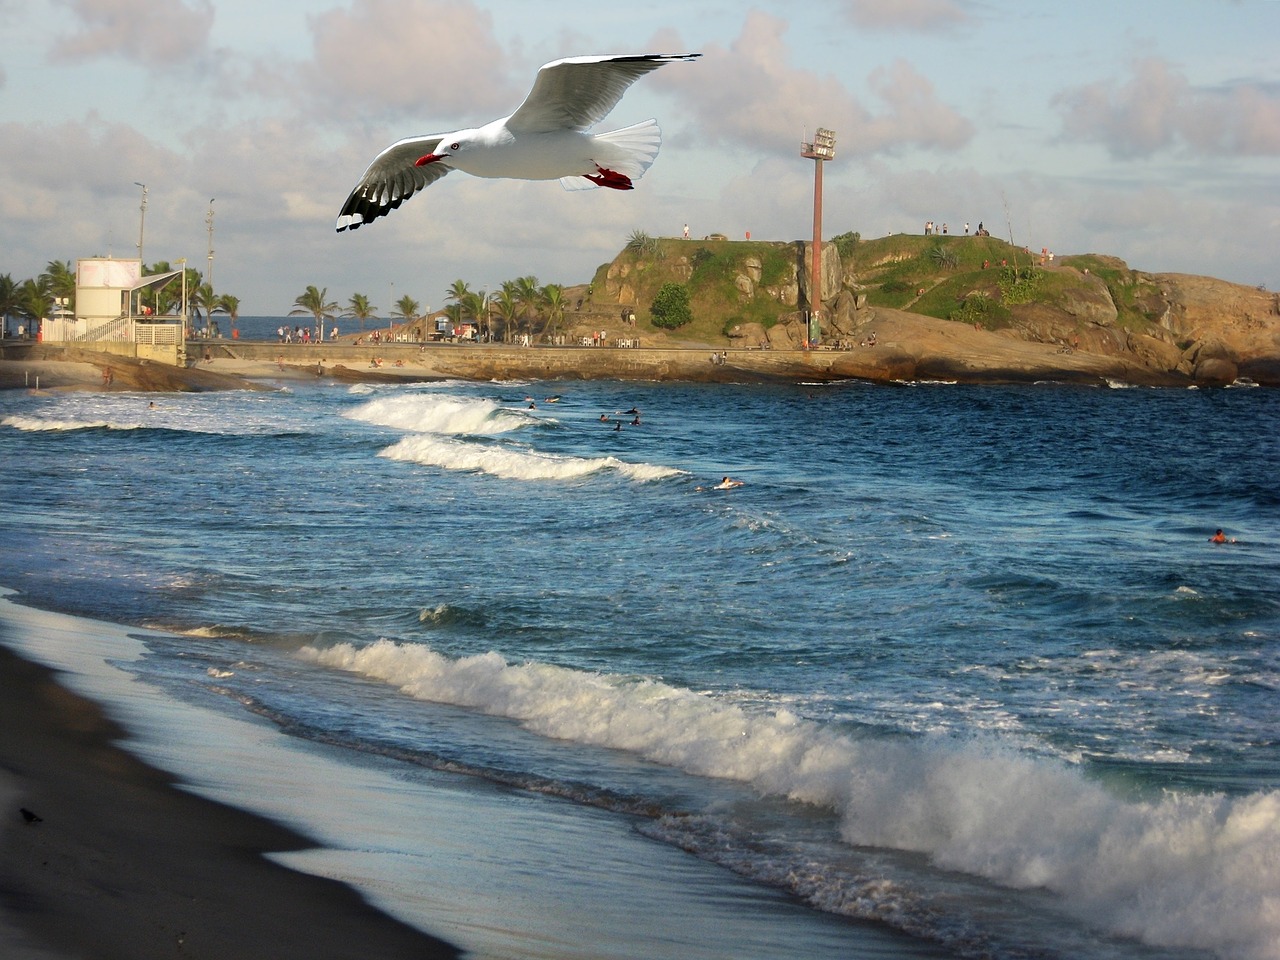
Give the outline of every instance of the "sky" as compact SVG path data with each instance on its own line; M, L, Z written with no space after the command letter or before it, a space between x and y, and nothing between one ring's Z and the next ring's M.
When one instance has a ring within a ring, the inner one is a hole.
M836 131L836 158L824 165L823 235L920 233L928 219L962 233L965 221L1037 251L1114 254L1143 271L1194 273L1280 290L1280 3L1275 0L1076 0L1066 3L984 0L657 0L617 4L581 0L0 0L0 272L18 281L41 274L50 260L137 256L140 233L146 263L184 259L208 276L211 209L214 290L238 296L243 315L284 316L310 284L341 305L364 293L383 315L403 295L436 310L457 278L479 291L530 274L542 283L583 284L639 230L652 236L707 235L786 241L812 237L814 162L800 157L800 143L819 126ZM552 182L477 179L455 171L374 224L339 234L333 229L339 208L373 157L396 139L475 126L515 110L542 64L568 55L701 52L701 60L669 64L635 82L597 132L655 117L664 131L661 154L633 191L566 191Z

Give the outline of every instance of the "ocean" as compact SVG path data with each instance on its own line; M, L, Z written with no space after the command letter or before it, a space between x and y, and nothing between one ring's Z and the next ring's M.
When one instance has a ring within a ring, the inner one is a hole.
M949 384L744 386L577 382L290 385L268 391L173 395L0 393L0 578L3 618L49 640L26 652L70 669L130 727L135 749L203 791L306 829L322 847L280 860L354 883L376 903L481 957L833 957L1133 960L1140 958L1280 959L1280 392L1262 389L1183 390Z

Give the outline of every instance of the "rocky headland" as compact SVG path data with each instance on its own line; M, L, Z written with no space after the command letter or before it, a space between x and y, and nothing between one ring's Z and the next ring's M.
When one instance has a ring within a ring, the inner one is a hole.
M490 330L499 342L476 344L359 341L352 335L322 345L213 341L198 345L187 368L92 352L81 345L0 344L0 387L120 390L200 390L245 388L265 380L331 378L350 382L441 379L605 379L708 382L948 381L974 383L1053 382L1166 386L1220 386L1243 382L1280 387L1280 296L1261 289L1193 275L1144 273L1109 255L1038 255L987 236L892 236L866 242L846 234L823 245L820 293L810 281L811 243L668 239L634 242L598 270L591 283L564 289L564 314L525 325L532 346L502 341L521 331ZM688 293L690 319L672 330L657 324L651 308L663 285L678 284ZM821 302L821 336L816 345L805 343L811 302Z

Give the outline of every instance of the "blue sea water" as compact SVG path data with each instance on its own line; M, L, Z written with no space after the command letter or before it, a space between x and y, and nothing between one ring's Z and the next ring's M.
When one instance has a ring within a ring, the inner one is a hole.
M128 671L182 699L268 720L291 738L400 769L437 771L609 821L810 912L825 944L791 954L867 956L866 932L888 932L896 957L1280 958L1280 395L1276 391L844 384L764 387L645 384L452 382L409 386L296 385L254 394L0 394L0 582L33 604L152 629ZM1218 526L1239 543L1209 544ZM725 474L744 485L714 490Z

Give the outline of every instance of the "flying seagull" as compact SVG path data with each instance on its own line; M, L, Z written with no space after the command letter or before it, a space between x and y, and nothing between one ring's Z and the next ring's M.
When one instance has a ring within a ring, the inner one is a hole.
M702 54L672 55L588 56L561 59L543 65L528 96L514 113L476 128L403 139L388 147L374 159L342 207L336 223L337 231L357 228L383 216L454 168L478 177L560 181L569 190L599 187L629 190L655 159L662 141L655 119L597 135L586 132L614 108L632 82L669 62L694 60Z

